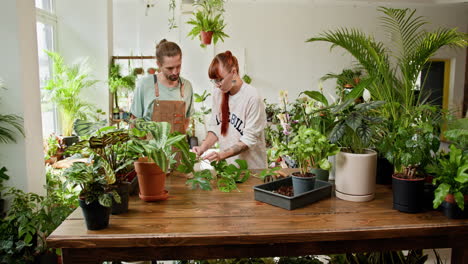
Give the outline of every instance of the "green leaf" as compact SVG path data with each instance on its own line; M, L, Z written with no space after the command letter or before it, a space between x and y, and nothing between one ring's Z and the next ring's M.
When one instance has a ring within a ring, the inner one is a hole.
M103 194L99 195L99 196L98 200L101 205L105 207L111 207L112 205L112 199L110 195L108 194Z
M433 201L433 205L434 209L437 209L444 200L447 194L449 194L450 190L450 185L443 183L444 184L440 184L434 192L435 197Z
M458 206L461 210L464 210L464 195L459 191L458 191L454 193L455 200Z
M330 105L329 104L328 101L325 96L321 93L317 91L305 91L300 94L299 95L299 96L303 93L310 97L311 98L315 100L320 102L326 106Z
M355 112L354 112L350 114L345 121L348 126L351 127L352 130L356 131L358 127L360 127L362 124L362 117L359 113Z

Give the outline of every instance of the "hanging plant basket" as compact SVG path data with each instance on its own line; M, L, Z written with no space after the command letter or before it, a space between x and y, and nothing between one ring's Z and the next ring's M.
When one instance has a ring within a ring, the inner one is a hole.
M213 31L207 31L209 32L202 31L200 32L201 40L202 44L206 45L210 45L211 43L212 38L213 34Z

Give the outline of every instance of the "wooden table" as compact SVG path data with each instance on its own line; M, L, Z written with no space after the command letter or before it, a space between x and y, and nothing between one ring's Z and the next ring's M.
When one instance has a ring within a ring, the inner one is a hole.
M170 175L166 185L170 195L167 201L149 203L141 201L136 197L131 198L128 213L111 216L109 228L98 231L87 231L80 207L73 213L46 239L49 247L62 248L64 264L75 263L98 263L105 260L156 260L228 258L236 257L296 256L312 254L330 254L334 253L433 248L452 248L452 263L468 263L468 220L449 220L440 212L434 211L417 214L407 214L392 210L392 196L390 187L378 185L375 200L363 203L349 202L333 198L320 201L303 208L290 211L255 201L252 186L262 183L258 178L252 178L240 186L240 192L222 193L217 190L211 191L192 190L185 184L185 176Z

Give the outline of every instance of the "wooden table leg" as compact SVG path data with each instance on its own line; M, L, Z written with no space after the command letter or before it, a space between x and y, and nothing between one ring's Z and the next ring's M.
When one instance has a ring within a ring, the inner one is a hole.
M73 249L69 249L63 248L62 251L62 263L65 264L101 264L102 262L97 257L92 254L84 254L80 253L76 254Z
M452 248L451 257L451 263L457 264L456 263L464 264L468 264L468 246L464 247L462 247Z

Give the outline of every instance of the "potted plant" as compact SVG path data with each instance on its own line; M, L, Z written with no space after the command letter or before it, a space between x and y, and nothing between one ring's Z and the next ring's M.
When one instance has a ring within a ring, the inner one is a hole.
M433 206L436 210L440 205L445 215L450 218L466 218L468 214L464 207L468 202L468 131L462 128L463 124L468 122L468 119L460 119L455 122L458 126L451 126L451 129L446 131L444 135L451 143L449 147L449 153L442 152L437 155L432 164L428 165L427 171L435 175L433 182L436 187L434 194Z
M73 124L76 119L81 119L85 120L87 113L93 106L80 97L82 91L94 85L98 81L89 79L89 68L85 60L81 64L66 65L62 56L57 53L49 51L46 51L47 55L53 60L53 73L44 89L48 91L48 99L57 105L60 117L62 134L65 145L69 146L78 141L78 137L72 136L73 130Z
M108 79L109 87L109 91L113 97L113 101L114 105L112 109L113 109L113 113L112 119L121 119L118 115L120 112L119 101L118 103L119 97L119 93L122 93L124 91L128 92L132 92L135 88L136 75L132 74L126 76L122 76L120 72L121 71L120 64L116 64L112 63L110 67L109 74L109 81ZM114 110L116 110L117 116L115 114Z
M362 75L362 70L358 68L355 69L343 69L341 73L340 74L330 73L329 73L322 77L321 78L320 80L323 81L330 79L336 79L336 93L342 102L346 94L350 92L353 88L353 87L359 83Z
M109 217L111 212L112 200L120 203L120 197L116 191L112 189L111 185L115 183L115 174L105 159L99 156L95 156L91 155L89 163L80 162L76 162L70 167L64 171L64 175L67 179L67 185L80 186L81 190L79 196L79 204L83 211L83 213L88 230L99 230L107 227L109 223Z
M79 152L83 154L91 154L96 157L100 157L107 170L112 172L115 176L115 180L110 186L110 188L118 193L120 198L120 202L112 204L112 214L120 214L128 211L128 201L130 190L130 186L129 177L133 168L133 162L137 159L136 155L130 152L127 142L131 139L127 130L115 130L115 127L111 126L99 129L98 134L86 140L83 140L68 148L67 152Z
M189 138L189 144L191 148L195 146L198 146L198 139L195 135L195 125L196 123L205 125L205 130L206 132L205 116L211 113L211 108L207 108L205 105L205 102L207 99L211 94L212 93L208 93L206 90L201 94L194 93L194 102L196 103L200 103L201 105L200 109L196 111L195 112L192 116L191 122L191 126L189 129L190 133L191 131L191 135Z
M436 209L442 205L442 209L445 215L449 218L466 218L468 215L464 205L468 204L468 155L461 149L452 144L449 147L449 153L440 153L437 157L434 166L430 166L428 170L436 176L433 181L436 186L433 204L434 209Z
M316 37L310 38L308 42L326 41L332 44L332 48L340 47L348 51L359 63L363 70L363 74L374 80L367 86L373 99L387 102L380 110L381 117L389 122L384 122L385 127L380 131L380 139L376 146L382 156L386 151L385 146L389 145L387 133L398 133L399 127L395 125L406 113L412 113L417 106L424 103L424 99L417 96L417 82L421 71L431 57L441 48L445 46L456 47L466 47L468 43L467 35L452 28L440 28L433 31L427 31L423 28L427 23L422 16L415 16L416 10L412 9L399 9L381 7L377 10L383 14L381 18L383 30L391 39L388 43L390 47L386 47L384 42L378 41L372 36L368 36L358 29L342 28L325 32ZM393 169L389 165L389 170Z
M181 165L193 168L192 158L189 153L189 147L186 140L186 136L179 133L170 133L171 125L166 122L160 122L146 121L143 119L135 119L132 139L129 143L129 146L132 151L140 155L140 159L134 163L137 174L140 191L139 196L143 201L149 201L166 200L168 197L168 192L164 188L166 175L171 167L176 161L175 157L178 151L181 158ZM146 139L141 138L147 135Z
M386 134L387 140L385 141L387 145L382 146L385 156L395 167L395 172L392 177L393 201L393 207L401 212L414 213L422 211L424 203L424 190L425 174L422 170L432 159L432 153L436 153L440 146L439 131L439 126L435 124L439 118L436 108L426 105L420 105L413 113L409 113L401 118L395 125L399 129L395 132Z
M371 149L377 130L377 124L381 122L381 118L376 115L376 110L385 103L381 101L374 101L357 104L354 99L358 97L371 80L367 79L358 84L345 98L345 101L341 104L331 107L330 110L334 117L333 128L329 135L330 141L337 144L341 147L341 151L336 155L335 180L336 189L335 192L337 197L341 199L358 202L368 201L374 199L375 187L377 153Z
M206 45L210 45L212 38L215 45L219 40L224 41L224 37L229 37L224 31L225 25L223 17L224 9L224 0L202 0L194 2L194 6L199 9L194 15L187 23L194 26L188 34L189 37L200 37L202 44L202 48Z
M290 140L288 144L281 144L281 149L276 153L280 155L285 155L285 154L294 159L300 169L300 173L293 173L292 179L294 195L298 195L304 192L310 191L314 188L316 179L328 181L328 172L331 168L331 164L328 160L328 157L336 154L340 151L337 145L330 143L329 139L317 131L304 125L299 128L299 129L294 137Z

